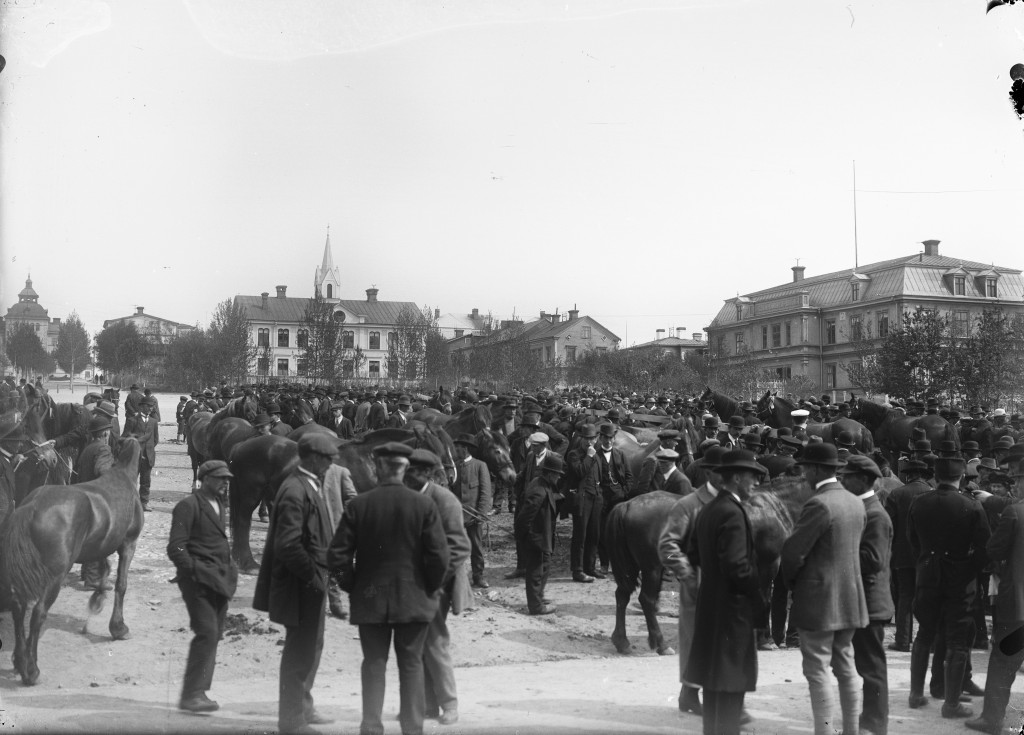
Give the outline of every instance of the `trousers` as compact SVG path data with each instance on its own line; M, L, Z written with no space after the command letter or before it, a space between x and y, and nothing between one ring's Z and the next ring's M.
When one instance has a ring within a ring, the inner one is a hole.
M528 544L524 544L523 548L524 558L525 582L527 603L530 613L536 613L545 606L543 602L544 592L548 577L551 553L536 548Z
M876 735L886 735L889 708L887 666L884 643L884 629L885 621L877 620L870 622L866 628L855 630L852 640L856 670L863 680L863 706L860 722L861 726L872 731Z
M570 565L572 573L593 571L596 565L598 548L601 536L603 509L603 499L600 495L578 491L572 514L572 535L570 545Z
M1009 623L997 622L992 625L992 643L986 681L982 717L990 723L998 726L1001 730L1009 700L1011 687L1015 680L1019 668L1024 662L1024 641L1020 632L1024 626L1024 622L1017 621Z
M703 735L740 735L740 722L745 692L730 692L707 690L705 688L703 702Z
M814 631L799 629L800 643L803 665L803 672L809 684L815 735L834 735L834 731L857 732L861 707L861 693L862 681L856 670L852 641L854 629L834 631ZM828 671L830 665L839 685L840 702L842 714L842 728L836 727L834 717L834 698L832 692L831 677Z
M190 626L194 634L189 650L182 688L182 700L205 693L211 688L219 640L224 626L229 599L204 585L196 583L191 577L179 576L178 585L190 617Z
M909 647L913 639L913 602L915 591L916 570L912 567L906 568L894 569L897 591L896 600L896 615L895 619L896 627L894 643L901 647Z
M144 505L148 504L150 495L151 479L152 466L148 459L142 454L139 460L139 494L140 500Z
M361 669L362 691L362 720L360 726L360 735L384 735L382 714L385 691L386 668L392 636L399 673L400 697L400 722L403 735L422 735L425 708L423 650L429 624L424 622L397 624L362 624L358 626L363 657Z
M300 625L287 627L280 667L279 696L279 729L284 731L297 729L306 724L306 718L314 712L314 705L311 693L320 660L324 638L325 614L325 593L307 586L301 593Z
M482 533L481 524L478 520L466 525L465 529L471 545L470 560L473 581L482 579L485 571L485 558L482 541Z
M440 593L438 612L428 625L423 650L424 677L425 683L425 706L427 711L457 707L457 692L453 665L450 650L450 634L447 625L447 619L450 607L450 595L446 589Z

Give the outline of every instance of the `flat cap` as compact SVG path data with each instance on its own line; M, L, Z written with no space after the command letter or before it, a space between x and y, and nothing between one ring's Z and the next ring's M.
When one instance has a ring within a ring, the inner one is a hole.
M374 451L375 456L381 457L388 456L409 458L413 451L410 447L399 442L387 442L377 447ZM315 434L307 434L304 438L318 435Z
M312 432L304 435L299 439L298 446L300 454L314 453L333 457L338 455L338 450L334 439L330 436L324 433L316 432Z
M201 464L198 470L198 479L201 480L207 476L216 477L226 477L231 478L233 476L226 462L219 460L209 460Z
M422 467L437 468L441 468L442 464L440 458L435 454L427 450L418 448L413 450L409 456L410 464Z
M546 433L540 431L532 433L529 437L529 441L534 444L543 443L549 442L550 438Z
M654 453L657 460L669 460L674 461L679 458L679 453L671 449L663 448Z
M679 439L680 435L680 431L669 429L665 429L667 430L662 430L657 433L657 437L660 439L667 439L671 440L675 439Z
M454 444L461 444L475 448L479 446L473 434L467 433L463 433L455 437L453 441Z
M874 478L881 478L881 472L876 463L868 457L860 455L849 455L846 460L846 466L839 469L837 474L863 474L868 475Z

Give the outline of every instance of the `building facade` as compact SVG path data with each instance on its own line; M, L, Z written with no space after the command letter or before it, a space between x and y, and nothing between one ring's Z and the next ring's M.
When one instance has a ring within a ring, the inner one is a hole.
M861 392L851 381L847 371L861 359L864 343L881 340L902 323L903 314L923 307L949 316L954 330L966 336L977 318L986 308L1000 307L1011 313L1024 313L1024 281L1021 270L940 255L938 240L927 240L921 253L813 277L804 277L804 266L794 266L792 282L725 300L723 307L706 330L712 358L726 363L748 359L767 369L781 382L801 377L837 398L847 398L851 391Z
M153 345L165 345L195 329L195 326L176 322L145 313L145 307L137 305L135 313L122 317L106 320L102 323L104 329L112 325L132 323L140 334Z
M257 346L257 360L254 370L258 379L304 379L307 373L302 354L308 342L308 331L304 325L306 307L317 290L332 306L335 322L341 331L344 347L351 352L351 357L343 360L343 377L350 379L383 380L389 377L388 370L389 341L396 338L400 313L405 309L421 310L414 302L378 300L378 288L372 287L365 290L365 299L341 299L341 270L334 265L330 239L328 233L321 265L315 268L312 294L299 297L287 296L287 285L277 285L275 297L266 292L256 296L238 295L234 300L236 305L240 305L251 325L252 342Z
M685 338L684 328L676 328L676 336L666 336L666 330L660 329L656 330L656 340L631 346L624 349L639 351L654 351L664 355L670 355L683 362L690 356L701 356L706 355L708 347L702 332L693 332L691 338Z
M48 315L48 311L39 304L39 294L34 290L32 280L30 276L26 279L26 286L18 293L18 301L8 309L4 319L4 334L5 338L22 324L28 324L35 332L47 353L51 353L55 350L60 329L61 319L55 318L51 319Z

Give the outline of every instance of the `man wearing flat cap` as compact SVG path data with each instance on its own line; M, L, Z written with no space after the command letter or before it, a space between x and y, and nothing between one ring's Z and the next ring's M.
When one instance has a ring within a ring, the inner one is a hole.
M858 732L862 681L856 670L852 640L855 631L868 625L869 619L860 566L860 544L866 521L864 503L844 489L836 477L836 471L844 466L833 444L817 443L806 446L798 463L814 493L803 505L793 531L783 546L781 560L786 585L793 593L791 616L799 635L804 674L809 684L815 735L830 735L835 732L834 703L829 665L838 681L842 714L842 731Z
M457 477L452 489L462 504L464 525L470 541L471 549L472 586L487 589L489 585L484 577L485 559L481 535L482 527L491 511L493 502L490 474L486 464L472 456L472 451L478 447L474 435L466 433L457 436L453 439L457 472Z
M387 428L399 428L401 429L408 428L410 417L412 413L412 405L410 395L403 394L398 398L397 408L390 416L387 423Z
M847 490L863 502L866 514L865 526L860 545L861 573L868 611L869 626L855 630L852 641L856 668L863 680L863 706L859 721L861 730L867 730L877 735L884 735L888 732L889 696L887 666L884 643L884 627L895 612L890 586L890 561L893 532L891 520L874 492L874 485L883 475L874 461L862 455L852 455L838 472L839 480Z
M354 437L354 427L352 421L343 414L345 406L344 402L337 400L329 403L329 408L325 420L320 424L335 432L340 439L349 440Z
M387 660L393 639L400 681L400 722L403 733L422 733L425 703L423 652L429 625L438 612L438 594L449 571L450 552L437 504L427 496L409 489L403 482L413 450L402 444L388 441L374 452L379 486L351 500L331 544L327 560L341 587L350 594L350 623L358 626L362 657L362 733L384 733L382 718Z
M522 540L523 562L528 612L532 615L547 615L555 612L556 608L546 602L544 593L550 569L550 559L553 548L555 523L557 516L557 502L560 496L559 487L565 471L562 457L549 452L541 462L538 473L525 489L520 509L515 518L516 536Z
M680 439L680 433L673 429L665 429L658 432L656 442L652 442L652 446L644 458L635 488L631 491L630 497L652 491L664 489L664 473L659 471L657 453L663 449L675 451ZM692 491L689 481L680 472L680 477L686 482L679 488L684 491L676 494L686 494L688 485ZM674 482L679 483L678 479Z
M133 437L139 442L141 450L139 465L139 495L144 511L150 511L149 502L152 470L155 464L155 447L159 443L158 426L157 420L151 415L153 407L156 403L156 399L151 397L142 399L138 405L138 413L126 418L125 426L121 437Z
M211 687L219 638L223 631L228 604L235 592L237 583L237 569L231 557L225 522L225 508L230 480L233 476L225 462L211 459L197 469L201 487L179 502L173 510L167 553L177 570L177 582L189 614L190 626L195 634L190 647L183 682L179 708L190 712L209 712L218 709L218 703L209 699L206 693Z
M329 513L323 495L323 479L337 454L335 439L324 433L308 433L298 441L299 463L278 488L272 508L266 541L253 601L253 609L269 612L272 621L285 626L286 634L281 656L278 726L282 733L311 732L310 724L326 724L332 721L316 712L311 692L322 652L328 582L327 550L333 536Z
M936 490L921 495L913 502L908 515L908 534L916 562L916 588L913 608L920 627L912 648L909 706L916 709L928 702L923 692L930 651L940 626L945 632L944 693L942 716L948 718L968 717L974 713L960 702L971 645L975 631L971 608L977 591L976 579L987 560L985 549L991 533L980 502L959 493L959 484L967 466L962 458L942 458L935 459Z

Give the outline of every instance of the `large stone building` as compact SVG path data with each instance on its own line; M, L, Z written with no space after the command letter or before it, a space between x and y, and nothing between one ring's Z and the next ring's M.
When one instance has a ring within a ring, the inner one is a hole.
M47 353L52 353L56 347L61 322L60 318L50 318L47 311L38 302L39 296L33 287L30 275L26 281L25 288L18 293L18 302L9 308L4 318L4 332L5 338L21 324L27 324L32 327Z
M176 322L146 313L143 306L136 306L136 311L126 316L103 321L103 328L120 323L125 324L130 323L134 325L139 334L152 344L157 345L166 345L175 339L188 333L195 329L195 326Z
M689 356L701 356L706 354L708 346L704 339L703 332L693 332L691 338L686 338L684 328L676 328L676 336L666 335L666 329L656 329L656 339L651 341L631 346L625 349L634 351L655 352L674 357L681 361L687 360Z
M900 325L904 312L914 312L918 306L948 315L955 330L966 335L984 309L998 306L1016 313L1024 312L1024 281L1021 270L939 255L939 240L923 241L924 252L814 277L805 277L803 266L794 267L792 282L729 299L706 330L712 356L719 361L752 360L771 371L780 382L802 377L838 398L845 398L854 387L846 371L861 358L857 343L884 338L891 328Z
M340 268L334 265L330 239L328 233L321 265L315 269L312 293L299 297L287 296L287 285L277 285L274 297L268 291L256 296L239 295L234 298L235 304L240 305L251 324L253 342L258 347L256 374L258 378L304 378L307 370L301 355L308 341L308 331L304 326L306 307L316 290L332 305L335 321L341 330L344 346L352 351L352 358L343 361L343 375L347 378L376 381L387 378L388 346L397 333L398 318L403 309L420 310L414 302L378 300L378 288L366 288L366 299L342 299Z

